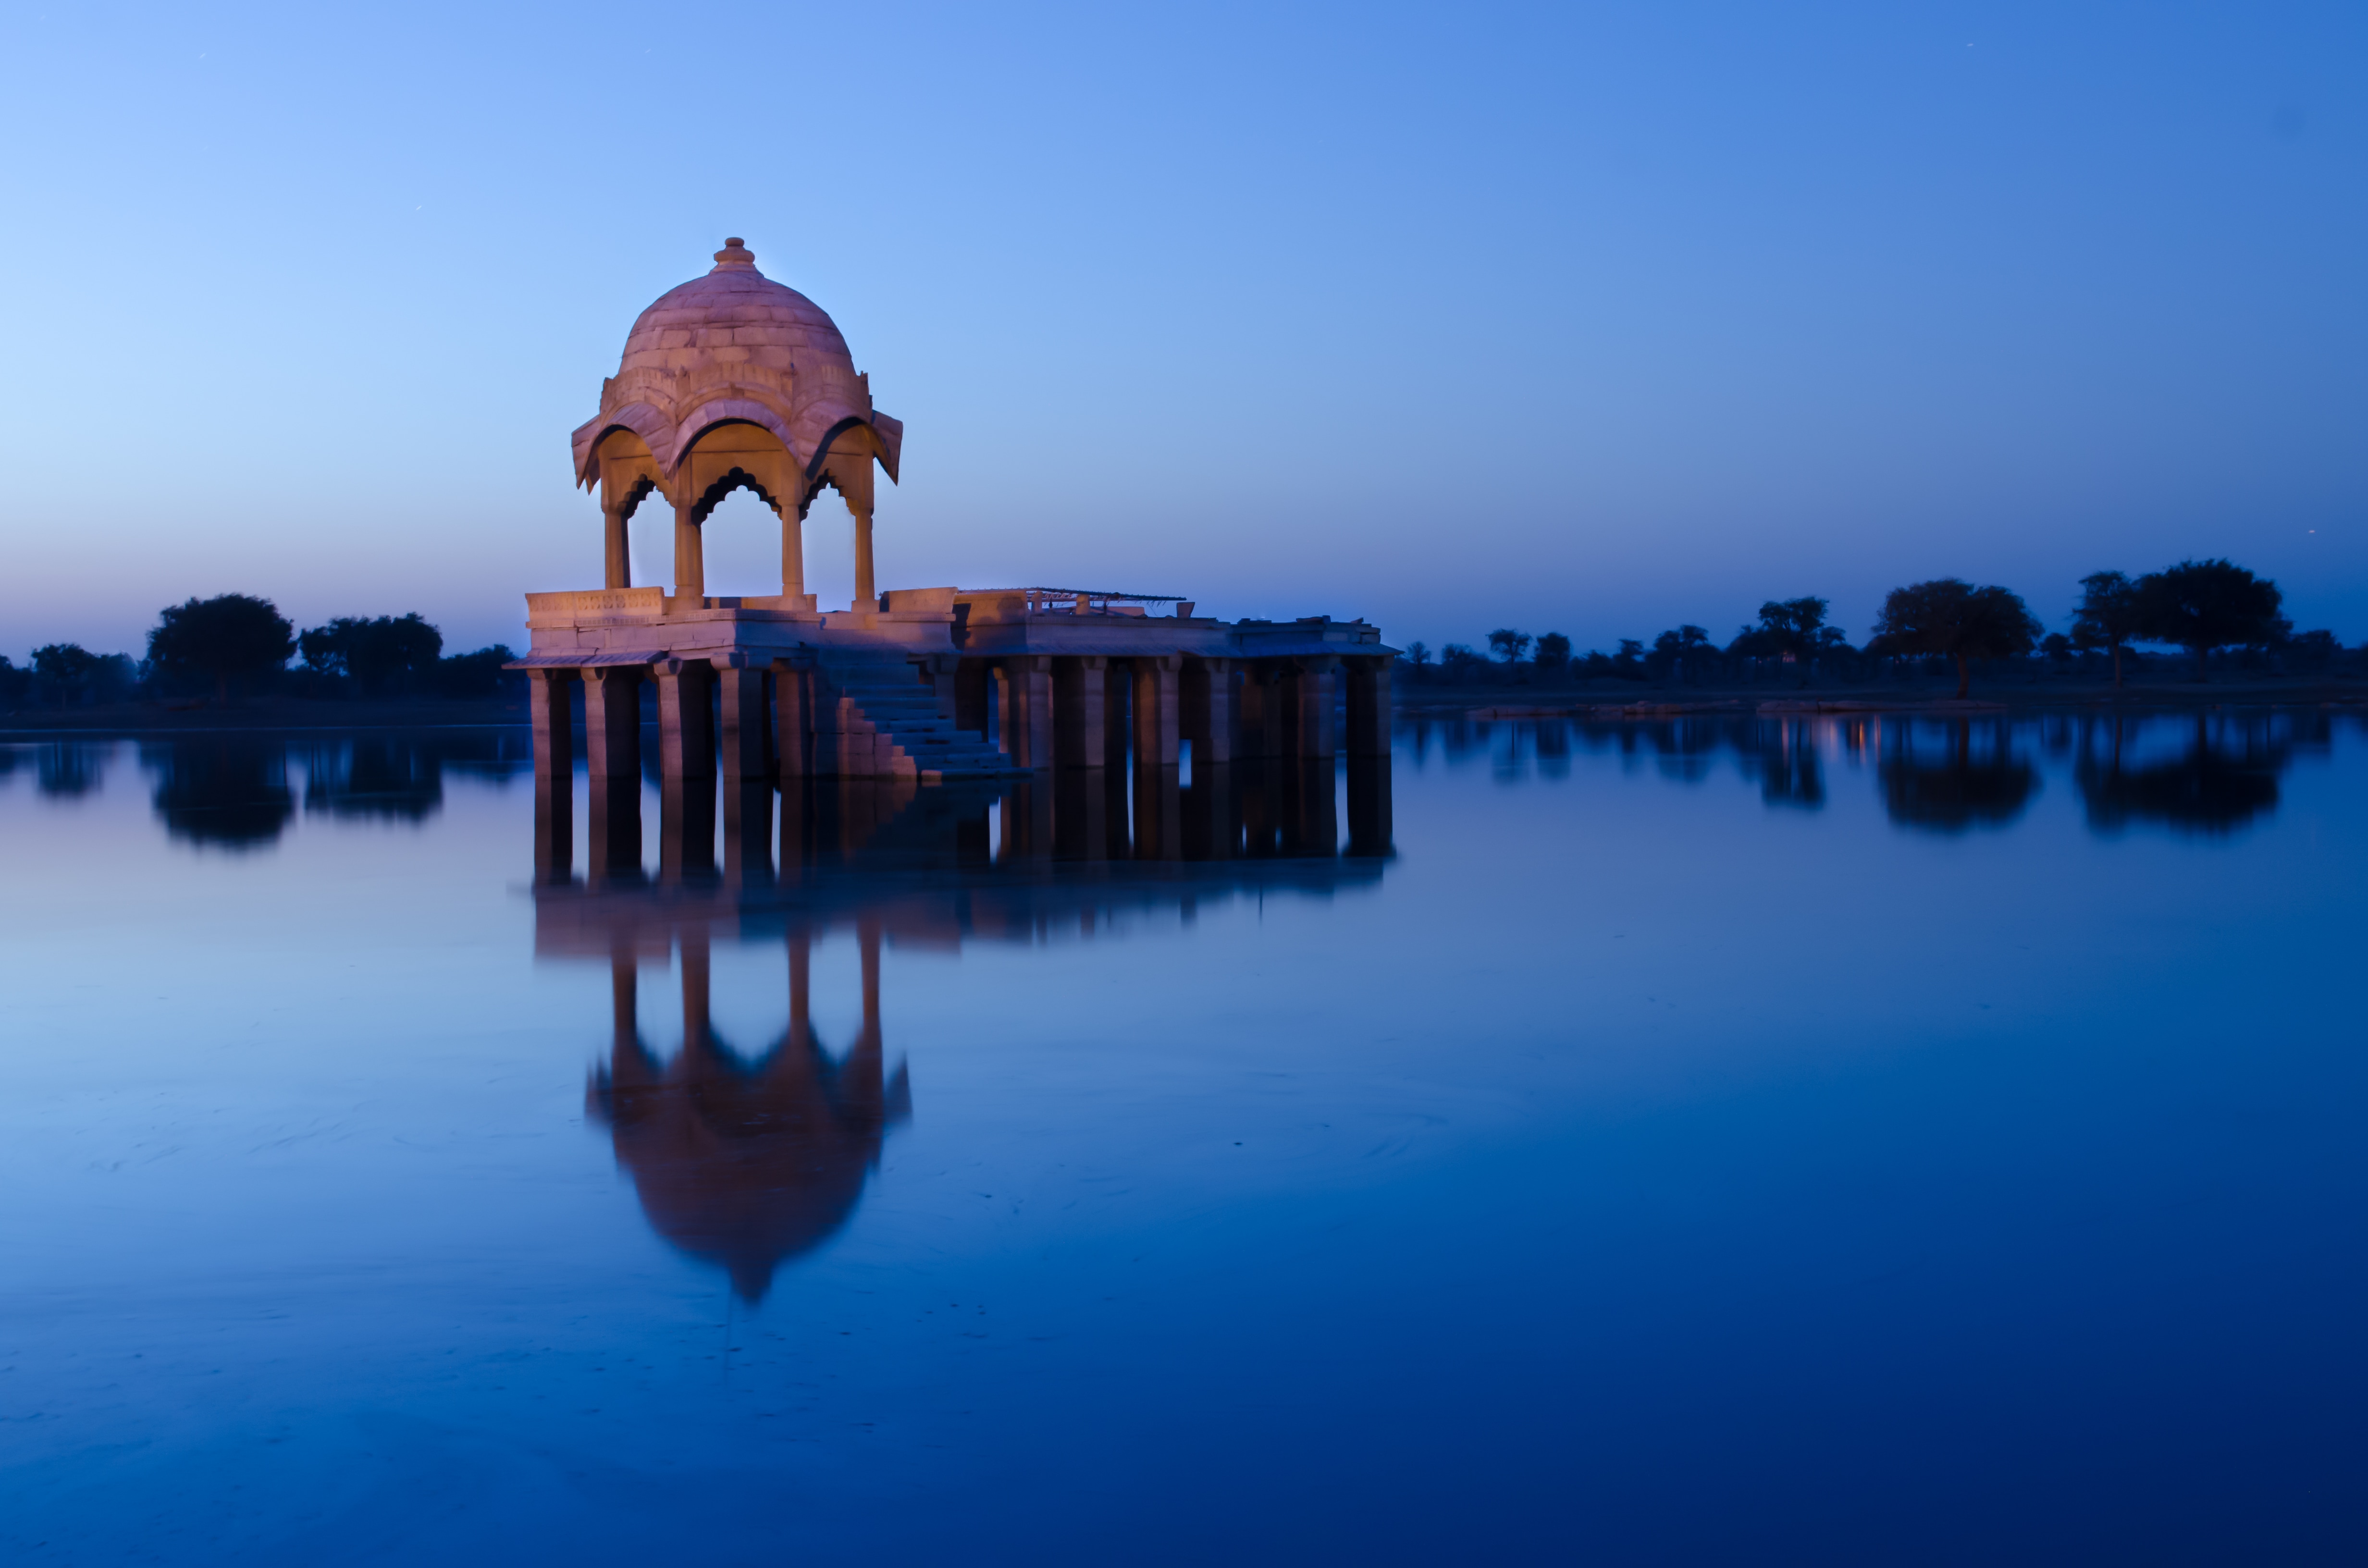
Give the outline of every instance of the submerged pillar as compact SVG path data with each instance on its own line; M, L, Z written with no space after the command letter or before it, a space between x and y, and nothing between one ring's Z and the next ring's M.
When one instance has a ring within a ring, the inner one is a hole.
M670 658L659 661L653 668L657 686L662 779L690 778L712 778L714 775L714 744L709 691L712 671L707 662Z
M1133 736L1137 769L1178 767L1180 757L1178 676L1181 663L1180 654L1138 656L1133 659Z
M1053 710L1050 655L1015 655L1000 660L997 672L1002 724L1001 746L1013 766L1043 769L1053 766Z
M785 660L776 660L773 665L775 708L773 728L779 775L787 790L787 780L805 778L811 770L812 699L812 672Z
M535 871L538 881L564 882L572 877L573 827L573 670L537 669L529 673L534 756L535 818Z
M1359 656L1347 661L1347 753L1351 756L1388 756L1390 749L1391 687L1391 656Z
M1229 764L1235 754L1234 661L1224 658L1187 658L1180 672L1181 735L1191 743L1196 773L1202 766Z
M725 778L723 785L723 875L727 884L735 887L763 887L774 880L772 844L775 793L770 781L761 778Z
M770 772L770 748L768 742L764 668L751 665L748 654L736 653L713 656L710 662L717 687L721 774L727 779L764 778Z
M1281 754L1280 732L1282 698L1279 670L1271 660L1243 662L1237 695L1237 758L1269 759Z
M1291 679L1290 716L1293 725L1292 753L1299 757L1330 759L1337 752L1336 708L1338 695L1338 658L1320 655L1298 659L1296 673Z
M1348 845L1345 853L1350 857L1386 858L1394 852L1391 763L1386 754L1378 756L1353 753L1347 758Z
M1100 656L1056 657L1052 674L1054 709L1054 747L1056 763L1063 767L1099 767L1107 765L1107 746L1104 728L1107 715L1105 690L1108 659Z
M957 658L953 678L954 706L952 720L955 728L985 738L989 734L990 674L988 663L981 658Z

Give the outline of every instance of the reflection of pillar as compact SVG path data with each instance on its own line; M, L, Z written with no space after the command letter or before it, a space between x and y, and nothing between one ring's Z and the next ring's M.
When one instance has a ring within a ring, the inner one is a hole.
M535 819L535 873L538 881L564 882L572 875L573 719L571 701L574 671L540 669L528 672L534 752Z
M1062 767L1099 767L1106 765L1107 748L1104 732L1107 706L1104 690L1109 660L1097 655L1054 659L1052 675L1054 711L1054 759Z
M790 1019L789 1040L793 1049L803 1050L812 1043L810 1014L811 933L802 925L792 925L786 934L790 990Z
M655 668L658 695L662 779L713 777L714 751L708 683L712 673L706 662L669 658L658 662Z
M954 728L984 737L987 737L989 723L989 667L985 660L974 658L959 658L954 675Z
M1178 770L1173 767L1136 767L1133 778L1134 858L1141 860L1174 861L1182 858L1180 832L1181 817Z
M854 517L855 558L855 586L853 609L860 611L874 610L879 607L875 585L872 533L872 519L870 507L850 506Z
M1279 853L1278 829L1281 764L1269 759L1236 766L1235 772L1238 818L1242 825L1241 850L1246 857L1263 858Z
M1347 752L1353 756L1386 756L1390 747L1391 658L1387 656L1360 656L1347 661Z
M1197 744L1191 784L1181 790L1182 828L1180 837L1182 856L1190 860L1221 860L1234 858L1235 851L1236 822L1234 806L1233 765L1216 761L1203 767L1198 757Z
M1007 785L998 801L1001 848L1000 860L1048 858L1052 849L1053 794L1048 780L1022 778Z
M858 928L861 971L862 1010L862 1035L875 1045L880 1041L882 1031L881 1003L881 958L882 925L877 915L859 918Z
M710 662L718 688L720 771L725 779L763 778L769 772L769 748L766 733L765 671L761 666L752 666L747 654L735 653L713 656Z
M794 600L802 598L805 591L804 586L803 551L802 509L791 500L786 499L776 504L776 510L781 524L781 595L786 599Z
M1284 759L1280 765L1284 779L1283 799L1287 804L1282 817L1283 854L1309 858L1330 858L1338 854L1338 815L1336 796L1336 766L1332 757Z
M728 778L723 781L723 809L724 876L729 884L763 886L772 881L772 813L775 796L771 783L764 778Z
M604 505L604 579L606 588L613 592L632 586L628 532L628 519L621 505Z
M706 1042L710 1034L710 956L709 935L704 926L686 924L680 934L681 985L684 1040L687 1050Z
M1381 756L1351 754L1347 762L1349 841L1346 853L1352 857L1387 857L1393 851L1392 763L1385 750Z
M612 949L612 1043L620 1055L637 1041L637 973L634 958L629 943L620 940Z
M1109 858L1110 827L1108 817L1107 769L1063 767L1052 777L1054 797L1054 858L1065 860L1104 861Z
M694 519L692 500L687 495L675 506L675 593L677 597L698 598L704 597L703 551L700 524Z
M1177 768L1180 759L1178 687L1179 654L1137 656L1133 660L1133 738L1137 770Z
M1234 755L1235 714L1233 661L1222 658L1205 659L1187 659L1180 674L1180 733L1192 744L1195 770L1206 766L1230 763Z

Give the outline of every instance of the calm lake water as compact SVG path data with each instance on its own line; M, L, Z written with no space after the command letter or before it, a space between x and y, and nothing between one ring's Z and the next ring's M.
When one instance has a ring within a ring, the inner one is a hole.
M0 1108L0 1554L12 1562L2356 1562L2368 1558L2368 1054L2358 1006L2368 869L2368 728L2314 709L2152 718L1401 725L1389 777L1204 776L1174 793L1084 787L642 800L638 846L587 799L540 812L523 731L215 735L0 746L6 1096Z

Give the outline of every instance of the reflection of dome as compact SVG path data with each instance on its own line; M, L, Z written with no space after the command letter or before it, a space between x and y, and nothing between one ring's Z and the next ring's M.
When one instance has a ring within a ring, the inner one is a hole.
M632 1172L647 1220L668 1242L694 1257L723 1267L745 1301L760 1300L780 1263L820 1244L851 1214L879 1153L890 1114L908 1098L902 1070L883 1085L879 1040L869 1030L843 1063L835 1065L802 1029L754 1068L738 1063L711 1037L693 1040L663 1071L638 1040L619 1040L610 1069L596 1074L586 1099L592 1113L610 1122L618 1160Z
M579 480L589 480L593 444L608 429L631 428L669 472L695 436L722 417L768 427L803 464L828 445L835 428L848 423L871 426L879 435L882 460L894 477L902 425L873 411L868 381L857 371L845 339L827 313L800 292L763 276L739 238L728 239L711 272L669 290L643 312L629 333L619 370L603 384L599 414L575 434Z

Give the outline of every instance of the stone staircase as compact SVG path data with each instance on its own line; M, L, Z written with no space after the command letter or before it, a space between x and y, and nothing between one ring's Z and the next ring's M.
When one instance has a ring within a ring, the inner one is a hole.
M1005 777L1028 771L1013 767L997 746L940 717L933 687L923 684L916 666L899 653L832 651L818 653L814 671L812 772L822 777L911 778L922 782Z

